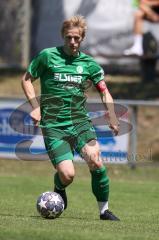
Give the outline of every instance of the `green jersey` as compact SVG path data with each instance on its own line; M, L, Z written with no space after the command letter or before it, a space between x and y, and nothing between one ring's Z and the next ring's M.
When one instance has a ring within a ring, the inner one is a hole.
M133 7L138 8L139 6L140 1L138 0L133 0L132 3Z
M86 102L86 98L84 93L86 85L88 87L87 80L89 79L95 85L104 78L104 72L102 68L93 60L93 58L81 52L76 57L65 54L62 47L56 47L52 48L45 49L39 53L38 57L35 57L29 66L28 71L34 78L40 78L41 86L41 127L71 126L82 121L89 120L85 104Z

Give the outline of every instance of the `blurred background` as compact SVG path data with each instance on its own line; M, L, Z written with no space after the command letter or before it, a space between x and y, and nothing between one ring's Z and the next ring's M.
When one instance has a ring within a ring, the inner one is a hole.
M20 83L21 77L31 60L38 52L44 48L62 45L62 40L60 31L63 20L73 15L79 14L84 16L87 20L88 28L86 38L82 45L82 50L95 58L97 62L101 64L105 71L107 84L113 97L118 100L145 101L143 102L133 102L132 104L137 110L135 117L137 120L137 136L136 149L140 156L137 158L147 161L147 159L155 161L159 161L159 153L158 148L159 140L158 119L159 109L157 104L159 97L159 69L158 54L147 58L131 56L125 57L122 52L133 44L133 36L134 14L135 8L132 1L128 0L113 0L109 1L101 0L14 0L7 0L5 1L0 1L0 85L1 83L0 94L0 98L24 98ZM159 24L146 21L144 21L144 32L151 32L159 46ZM96 93L94 89L90 87L89 92L90 98L97 98ZM37 82L35 86L38 95L39 93L39 83ZM147 100L152 102L147 104Z
M99 63L110 66L107 70L107 72L120 70L126 73L138 73L139 69L138 59L128 58L129 59L122 58L123 51L131 45L133 41L133 36L134 14L135 9L132 4L133 0L113 0L110 2L102 0L77 0L76 2L72 0L44 0L8 0L0 2L0 42L1 46L0 57L0 67L26 67L28 64L31 58L44 48L61 45L62 41L60 32L61 24L63 20L73 15L78 14L85 16L88 26L87 36L81 49L90 54L97 59ZM144 26L144 32L151 31L159 43L159 25L151 22L145 21Z

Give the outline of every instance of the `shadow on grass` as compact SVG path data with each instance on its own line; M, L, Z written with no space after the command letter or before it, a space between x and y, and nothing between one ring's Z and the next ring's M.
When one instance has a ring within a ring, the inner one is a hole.
M39 215L38 217L38 215L34 215L33 217L33 215L29 215L15 214L10 214L0 213L0 217L11 217L22 218L26 218L24 217L29 218L37 219L46 220L44 221L49 220L55 220L53 219L44 218ZM82 217L80 217L76 216L78 217L70 216L61 216L58 218L56 218L56 220L59 219L69 219L76 220L80 220L84 221L82 220L88 220L86 221L91 220L93 219L90 218ZM100 220L98 219L94 219L95 220Z
M39 219L37 218L41 218L41 216L30 216L19 214L8 214L0 213L0 217L11 217L24 218L25 217L36 218Z

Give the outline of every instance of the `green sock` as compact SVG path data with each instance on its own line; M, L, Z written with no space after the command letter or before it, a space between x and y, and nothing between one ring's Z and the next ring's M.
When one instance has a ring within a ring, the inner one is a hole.
M57 188L57 189L61 190L65 189L66 185L63 184L60 179L58 172L56 172L54 176L54 183Z
M108 201L109 193L109 179L107 175L106 174L106 170L105 166L103 166L99 169L97 169L93 171L91 171L92 179L92 191L96 198L98 202L103 202Z

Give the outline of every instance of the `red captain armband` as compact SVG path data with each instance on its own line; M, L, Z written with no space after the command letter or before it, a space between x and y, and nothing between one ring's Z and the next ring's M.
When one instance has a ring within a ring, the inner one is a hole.
M106 84L104 80L102 80L96 84L96 87L98 91L102 93L103 92L106 90L107 90L107 88Z

